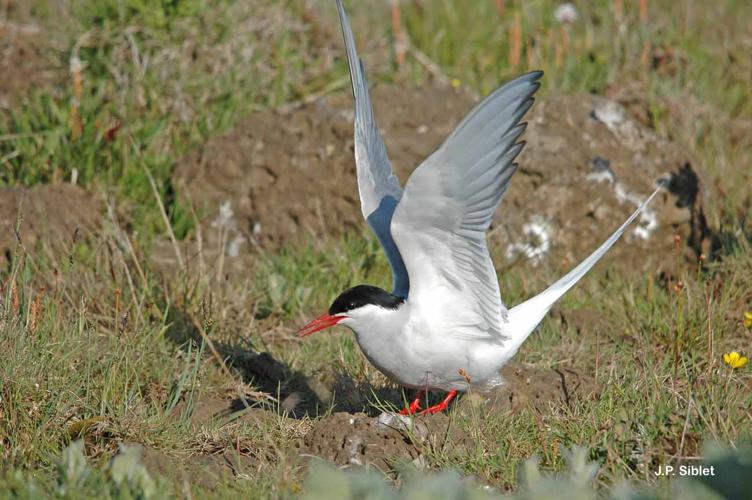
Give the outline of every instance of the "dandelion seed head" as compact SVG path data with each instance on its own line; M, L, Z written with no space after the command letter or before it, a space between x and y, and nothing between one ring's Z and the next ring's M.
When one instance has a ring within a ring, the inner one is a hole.
M554 12L554 17L558 22L563 23L572 23L577 21L579 16L578 10L574 4L569 2L558 5Z

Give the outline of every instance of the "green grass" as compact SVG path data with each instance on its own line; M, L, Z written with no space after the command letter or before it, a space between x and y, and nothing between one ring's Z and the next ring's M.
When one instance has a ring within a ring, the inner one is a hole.
M255 110L274 107L325 90L345 75L345 65L328 57L332 49L341 55L332 2L312 1L310 11L336 35L331 42L319 33L299 2L197 0L146 1L75 1L61 14L42 2L33 15L60 43L55 52L61 69L76 55L83 61L79 133L71 120L76 90L64 68L55 88L30 89L21 105L0 115L0 183L16 187L78 177L78 182L121 207L137 250L131 256L108 229L98 242L80 242L69 264L59 269L43 255L16 253L12 266L0 272L0 353L0 496L139 497L146 487L136 479L120 482L109 461L122 443L139 443L162 454L171 466L152 474L159 496L278 497L299 494L306 476L294 444L312 424L312 417L294 421L273 410L258 421L241 412L224 420L194 423L190 418L201 401L214 397L258 396L237 355L250 347L269 352L292 372L316 381L344 373L362 388L389 385L361 355L351 336L340 330L300 342L293 331L341 290L358 282L387 286L389 269L375 239L366 232L260 255L245 274L218 281L213 267L197 273L166 273L149 259L153 241L164 238L164 228L147 176L153 175L179 238L189 234L194 219L177 202L170 175L178 157ZM686 263L678 267L685 287L677 292L623 269L589 277L563 300L558 310L595 309L608 321L607 326L579 333L550 316L515 359L542 370L568 364L593 377L600 396L542 412L529 408L489 415L467 403L452 414L452 423L477 439L471 450L423 449L429 469L453 469L501 489L516 488L520 464L535 454L544 470L563 470L565 449L580 444L600 466L595 484L604 489L625 479L668 492L668 481L653 477L652 469L677 457L699 455L706 440L734 447L749 439L752 378L748 367L733 371L719 360L723 351L748 349L751 333L741 324L743 311L752 309L752 256L750 252L752 92L748 85L752 6L747 2L698 3L649 2L649 18L640 21L635 2L624 2L623 21L616 22L611 1L581 6L582 21L563 29L553 20L554 1L508 2L502 18L492 1L403 1L402 16L412 44L437 63L444 73L483 94L519 71L546 69L544 93L625 90L638 93L649 111L650 126L691 150L721 196L707 205L712 223L732 238L722 259L701 272ZM508 304L549 284L562 271L551 264L532 277L515 268L499 278ZM226 467L209 485L185 480L178 471L196 466L197 457L235 453L240 464L233 477ZM390 40L389 13L381 1L351 7L355 25ZM409 84L427 77L426 70L409 56L405 68L386 63L371 69L372 78ZM522 30L521 59L515 67L509 63L509 30L518 12ZM673 53L674 63L654 68L642 58L647 46ZM73 448L62 450L82 437L89 466L77 466ZM387 478L400 485L401 472L392 471ZM228 358L221 364L212 353L212 346ZM379 404L366 388L362 398ZM112 141L106 132L119 124Z
M230 495L238 489L274 496L299 490L304 474L290 449L295 436L308 424L273 416L261 425L243 418L229 422L189 423L191 403L211 394L224 394L242 380L242 371L227 375L200 343L180 350L165 331L184 328L170 312L175 310L203 326L213 342L243 348L242 325L257 324L248 331L250 342L288 364L290 368L316 380L339 369L358 382L379 387L387 382L364 361L351 337L342 332L323 334L309 342L297 342L288 326L301 322L303 313L326 307L324 301L353 280L370 281L385 272L385 263L374 241L349 238L317 252L299 249L268 257L268 261L232 285L216 286L212 272L193 283L181 276L168 281L164 290L144 259L147 281L135 285L136 302L132 302L121 269L113 282L106 259L95 254L76 262L57 288L48 281L52 271L27 264L15 273L21 307L13 314L13 295L6 289L0 343L6 361L1 369L3 464L16 472L6 478L8 489L18 474L33 474L42 488L51 488L60 449L71 441L72 423L96 417L103 419L86 432L88 460L103 467L120 442L136 442L161 451L180 464L203 452L235 449L239 441L248 455L272 449L249 475L266 481L262 490L226 476L214 486ZM562 468L562 450L574 444L585 446L601 466L597 481L604 486L623 480L654 483L650 467L670 461L673 455L694 456L705 439L732 444L748 438L749 370L734 372L719 362L720 353L740 347L739 311L752 282L746 270L752 263L747 248L718 265L697 281L686 275L688 287L680 295L657 288L649 300L646 281L633 279L589 280L566 298L560 309L596 307L615 324L595 348L595 333L578 334L549 319L518 355L518 360L544 368L573 355L583 373L595 373L596 352L600 366L598 398L578 401L570 407L539 413L532 409L488 415L467 406L455 413L453 423L479 439L476 450L423 450L430 467L454 469L500 487L513 487L519 462L537 454L545 470ZM278 291L248 295L247 290L263 290L263 282L285 283ZM81 486L82 491L98 491L112 485L99 479ZM32 312L36 294L42 284L47 289L36 314ZM317 295L299 293L313 282L320 284ZM354 269L353 279L329 270ZM713 335L713 353L708 353L708 331ZM261 304L256 310L247 308L249 299ZM686 306L690 304L706 304L711 298L711 308ZM291 262L307 262L312 265L294 267ZM708 287L709 281L719 284L714 291ZM612 299L602 297L606 287Z
M117 197L134 219L144 222L142 229L152 233L160 227L146 170L154 175L179 232L184 234L191 222L175 201L170 176L174 163L184 152L256 109L278 105L308 92L306 72L321 65L306 32L286 29L296 20L273 1L235 2L204 0L154 2L80 1L70 6L71 23L60 27L68 49L59 54L61 68L68 68L75 57L82 61L80 96L75 88L74 78L61 70L59 87L55 95L41 91L31 91L24 106L0 116L0 157L11 156L0 173L0 183L25 185L71 178L75 169L78 182ZM80 130L73 124L78 115ZM270 19L269 23L259 23L259 19Z

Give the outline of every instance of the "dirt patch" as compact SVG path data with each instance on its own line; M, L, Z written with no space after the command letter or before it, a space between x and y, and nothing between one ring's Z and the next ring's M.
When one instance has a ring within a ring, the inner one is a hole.
M101 205L88 191L72 184L36 185L31 188L0 188L0 263L8 263L19 241L27 251L37 246L57 252L69 254L77 240L88 235L100 225Z
M411 419L388 413L371 416L365 414L340 412L318 420L304 438L301 453L320 457L339 465L371 465L387 471L398 461L422 464L423 456L430 450L438 450L448 446L455 451L472 446L472 441L464 431L450 421L448 414L422 416ZM514 362L508 365L501 371L506 383L497 389L483 394L474 392L463 395L450 411L455 412L465 412L472 406L481 405L486 412L517 411L526 408L533 408L540 412L551 412L552 408L571 405L580 400L591 398L600 391L592 378L570 367L562 367L556 370L543 370ZM440 394L432 394L429 404L438 403Z
M375 467L383 471L392 470L397 464L409 462L422 467L430 454L442 452L463 453L474 446L471 437L449 416L453 412L463 413L478 405L486 412L515 412L531 408L541 413L549 413L597 395L599 390L592 378L571 367L564 367L554 370L543 370L513 361L501 371L506 383L498 389L484 393L473 392L462 395L447 413L409 418L383 412L366 402L369 391L364 388L352 388L358 395L357 406L365 405L368 413L357 411L340 411L312 420L298 443L296 453L305 461L315 457L343 466L358 466ZM197 464L209 468L203 473L208 485L217 474L235 474L244 467L275 460L276 455L255 443L242 441L229 443L217 438L205 438L199 453L187 460L184 468L188 471ZM244 410L237 399L214 394L206 394L194 399L190 419L196 429L215 419L227 418L234 412L243 410L240 419L262 427L279 419L280 408L266 406ZM399 406L399 390L392 387L374 388L376 393L388 397L383 400ZM168 463L174 459L155 452L157 456L156 472L163 474L173 467L160 465L160 460ZM445 394L437 392L430 395L428 404L437 404ZM172 413L177 417L187 409L186 402L181 402ZM348 402L340 402L335 408L348 407ZM294 427L294 418L288 418L287 422ZM296 413L287 411L287 416L293 417Z
M626 244L615 245L608 258L640 270L651 259L661 267L670 267L677 257L677 235L680 250L693 259L703 252L710 258L714 245L713 236L706 222L702 204L706 195L699 170L685 149L660 137L637 121L619 104L602 97L589 95L553 96L539 102L530 117L530 132L525 136L528 143L520 158L520 171L507 195L498 236L509 258L514 252L527 257L534 263L548 246L550 255L568 266L577 263L612 232L653 188L658 179L669 180L667 190L656 198L625 236ZM517 242L526 238L528 247L522 249Z
M48 47L47 38L43 32L42 27L30 22L18 22L0 19L0 81L0 110L10 108L18 104L29 90L50 87L60 75L60 69L56 64Z
M521 167L497 215L490 234L492 248L506 258L507 265L517 262L533 267L548 257L568 266L582 259L626 218L660 178L672 178L671 191L659 196L639 223L627 235L627 244L617 245L611 256L628 257L629 265L645 266L647 248L652 256L674 261L676 256L674 237L677 233L692 255L710 251L711 237L702 209L704 190L697 167L684 149L659 137L635 119L619 104L598 96L578 95L539 100L529 117L528 143L519 160ZM291 243L299 243L364 227L357 197L353 153L351 96L340 93L287 113L263 112L252 116L227 134L214 138L182 159L175 170L175 183L182 191L183 201L197 205L207 227L227 224L233 234L226 240L229 255L255 248L276 248ZM474 104L469 94L432 84L416 89L379 85L372 91L376 111L395 171L403 183L419 162L433 151Z
M570 406L579 401L596 397L600 390L594 379L581 371L569 366L563 366L553 370L543 370L518 362L511 362L504 366L502 374L505 383L497 388L486 393L470 393L458 402L458 410L462 411L469 405L481 404L491 412L508 411L515 412L525 408L531 408L543 413L548 413L553 408Z
M441 414L411 418L387 413L383 413L376 417L370 417L362 413L353 414L341 412L318 420L305 437L301 449L301 454L318 457L341 466L372 466L384 471L392 469L398 462L412 462L416 465L422 465L424 453L449 447L456 449L473 446L469 436L451 422L448 416Z
M349 229L361 229L362 223L354 176L351 96L339 94L287 113L265 112L254 115L227 134L213 139L180 161L175 174L176 185L185 187L202 212L208 214L207 223L219 222L218 211L221 204L229 202L241 235L263 248L276 248L291 242L305 242L308 238L319 239L326 235L337 235ZM452 92L450 99L441 88L428 87L417 92L421 103L433 103L419 114L414 112L419 103L413 103L417 93L391 86L379 86L374 91L374 100L379 104L379 117L395 168L402 179L406 179L419 160L438 145L467 110L467 98Z
M456 453L473 446L471 439L456 423L452 423L447 413L409 418L387 413L371 416L365 414L340 412L317 420L305 437L301 449L302 454L315 456L342 466L374 466L385 471L393 468L397 462L411 462L421 465L425 455L431 451L451 449ZM554 370L543 370L519 363L512 362L501 371L506 383L497 389L484 393L471 392L462 396L449 412L468 412L471 406L481 406L484 412L518 411L530 408L542 413L549 413L557 408L570 406L579 401L597 396L599 388L592 378L571 367L564 367ZM432 393L430 404L437 403L440 395Z

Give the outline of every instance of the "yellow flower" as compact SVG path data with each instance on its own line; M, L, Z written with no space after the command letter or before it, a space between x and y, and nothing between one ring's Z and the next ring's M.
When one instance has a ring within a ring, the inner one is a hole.
M744 312L744 318L743 322L745 327L748 328L752 328L752 311L748 311Z
M454 89L458 89L461 85L461 81L460 80L455 78L450 81L451 85Z
M745 356L742 356L739 352L735 351L723 354L723 359L726 364L735 369L744 367L747 363L749 359Z

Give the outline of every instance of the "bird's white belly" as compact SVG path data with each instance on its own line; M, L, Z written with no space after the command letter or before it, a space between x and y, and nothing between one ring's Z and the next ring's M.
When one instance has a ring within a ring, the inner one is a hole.
M407 387L449 390L466 390L471 386L491 386L500 384L499 370L503 361L503 355L493 343L478 340L460 341L453 339L442 338L432 333L416 329L413 323L404 328L378 334L356 335L356 339L365 355L374 366L391 379Z

